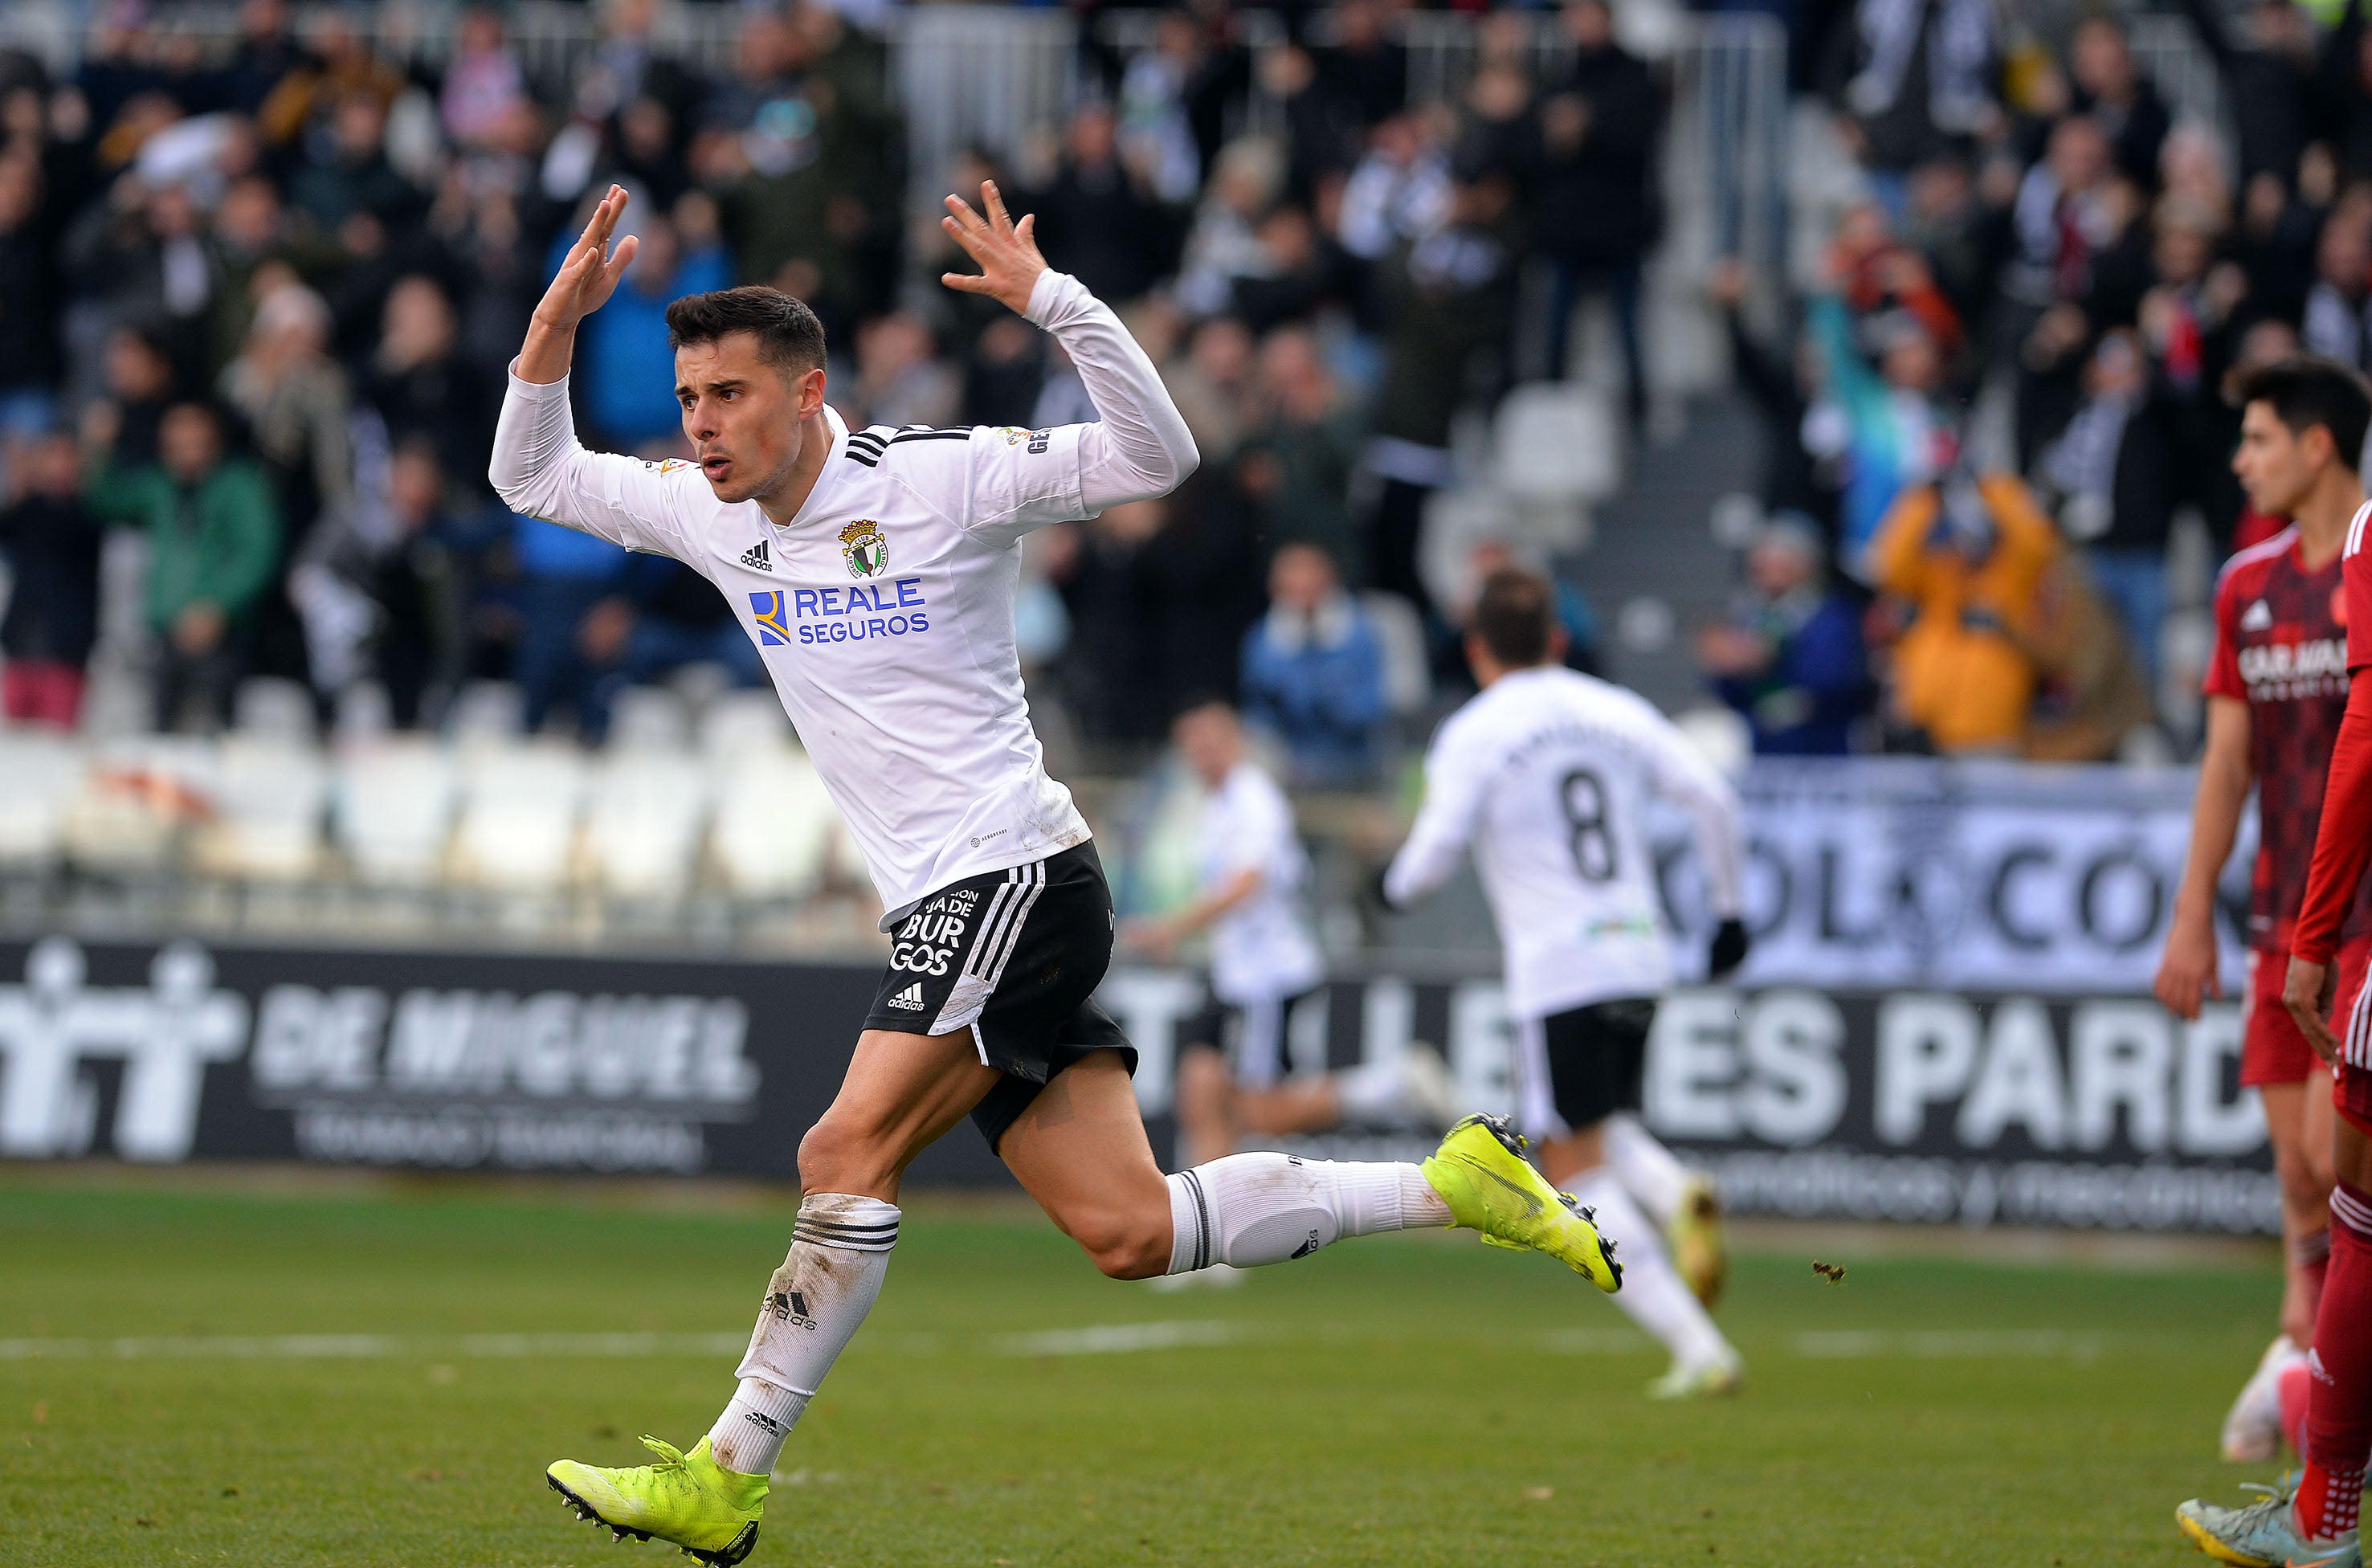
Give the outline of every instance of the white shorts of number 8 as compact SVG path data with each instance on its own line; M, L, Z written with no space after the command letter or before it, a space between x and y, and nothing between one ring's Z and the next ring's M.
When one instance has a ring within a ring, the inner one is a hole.
M1247 1153L1167 1176L1153 1158L1129 1079L1135 1053L1091 996L1110 959L1112 910L1085 819L1045 768L1029 721L1015 647L1016 552L1029 530L1169 492L1196 466L1193 441L1148 359L1110 310L1039 256L1029 217L1013 222L992 184L977 207L951 195L944 226L981 271L945 276L948 287L989 296L1055 335L1079 375L1099 418L1046 431L847 429L826 404L823 328L799 300L762 286L684 297L667 311L690 464L589 453L575 438L566 384L577 325L609 298L636 247L617 234L630 198L614 186L599 201L537 309L510 378L489 477L513 509L688 563L725 591L833 798L866 804L848 820L895 932L909 923L935 958L889 972L832 1106L799 1144L802 1201L787 1257L767 1283L735 1392L712 1428L689 1452L646 1436L655 1463L610 1468L563 1459L547 1475L566 1504L619 1536L665 1540L712 1564L738 1563L754 1547L778 1451L877 1297L900 1229L900 1175L917 1153L970 1115L1025 1189L1109 1275L1124 1278L1286 1261L1344 1237L1415 1226L1468 1225L1499 1245L1547 1251L1606 1291L1621 1278L1593 1226L1523 1159L1504 1122L1469 1118L1424 1164L1352 1164Z
M1743 845L1740 811L1732 787L1674 726L1635 693L1566 669L1552 585L1530 573L1506 569L1482 584L1465 645L1481 692L1442 724L1427 756L1424 799L1410 838L1379 880L1379 900L1400 909L1441 885L1471 849L1503 942L1521 1129L1535 1141L1545 1175L1579 1202L1627 1265L1620 1306L1671 1352L1671 1368L1650 1387L1661 1398L1728 1392L1740 1383L1741 1360L1708 1316L1727 1269L1715 1191L1705 1176L1687 1169L1641 1125L1637 1114L1655 1002L1674 980L1643 814L1650 796L1668 798L1692 814L1709 904L1718 920L1707 970L1716 981L1738 968L1748 953L1738 893Z

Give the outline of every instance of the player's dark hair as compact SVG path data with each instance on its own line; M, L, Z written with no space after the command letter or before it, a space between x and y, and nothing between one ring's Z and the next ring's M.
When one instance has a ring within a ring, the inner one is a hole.
M2357 371L2335 359L2302 354L2248 370L2238 378L2235 390L2239 406L2263 401L2292 434L2299 436L2319 424L2330 432L2338 459L2351 470L2356 470L2367 430L2372 424L2372 392Z
M799 374L824 366L826 359L826 339L822 323L808 305L787 293L765 285L745 285L682 296L667 307L666 317L671 348L714 342L732 333L746 332L757 337L762 362Z
M1470 633L1480 639L1496 661L1509 668L1539 665L1546 660L1556 620L1554 590L1546 579L1536 574L1514 568L1503 568L1488 575L1481 587L1469 623Z

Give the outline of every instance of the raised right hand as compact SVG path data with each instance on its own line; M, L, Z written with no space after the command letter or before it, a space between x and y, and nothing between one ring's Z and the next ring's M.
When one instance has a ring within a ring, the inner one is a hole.
M613 183L599 203L579 240L575 244L532 315L535 324L554 331L572 332L580 320L605 304L638 250L638 239L631 234L619 239L613 253L608 244L628 202L628 192Z

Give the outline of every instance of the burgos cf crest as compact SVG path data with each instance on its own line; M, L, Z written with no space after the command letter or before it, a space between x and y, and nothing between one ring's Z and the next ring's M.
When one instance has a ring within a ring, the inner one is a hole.
M878 522L860 519L839 532L844 560L853 577L863 578L877 576L885 571L888 563L888 544Z

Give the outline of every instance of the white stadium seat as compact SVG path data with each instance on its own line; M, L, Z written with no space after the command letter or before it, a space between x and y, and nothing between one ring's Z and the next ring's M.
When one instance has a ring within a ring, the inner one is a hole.
M202 829L192 848L196 865L213 875L239 879L296 881L317 874L323 849L322 824L330 792L330 772L320 753L309 745L285 739L234 738L223 743L215 780L214 818Z
M1535 383L1517 388L1501 403L1494 434L1494 481L1497 488L1525 503L1600 502L1612 494L1621 482L1620 441L1616 419L1603 392L1566 383Z
M553 892L567 884L589 772L584 753L566 742L506 743L488 741L462 751L462 798L451 860L456 879L488 889L517 892Z
M711 855L722 882L735 896L746 899L796 899L809 896L820 887L829 869L836 839L844 830L813 765L802 752L780 744L747 749L718 769L716 810L710 836Z
M334 835L359 881L384 886L423 888L435 882L440 874L459 794L459 772L452 752L431 739L410 736L388 738L352 747L340 756L337 771Z
M64 849L78 865L120 875L157 875L169 868L183 830L212 815L218 788L218 754L214 741L193 737L145 735L116 738L99 746L61 822Z
M44 730L0 729L0 866L38 869L55 864L61 850L61 831L65 811L83 785L87 761L81 749L68 737Z
M617 897L672 900L682 896L692 879L711 804L707 768L680 751L614 750L594 774L585 825L584 848L588 873L598 887Z

